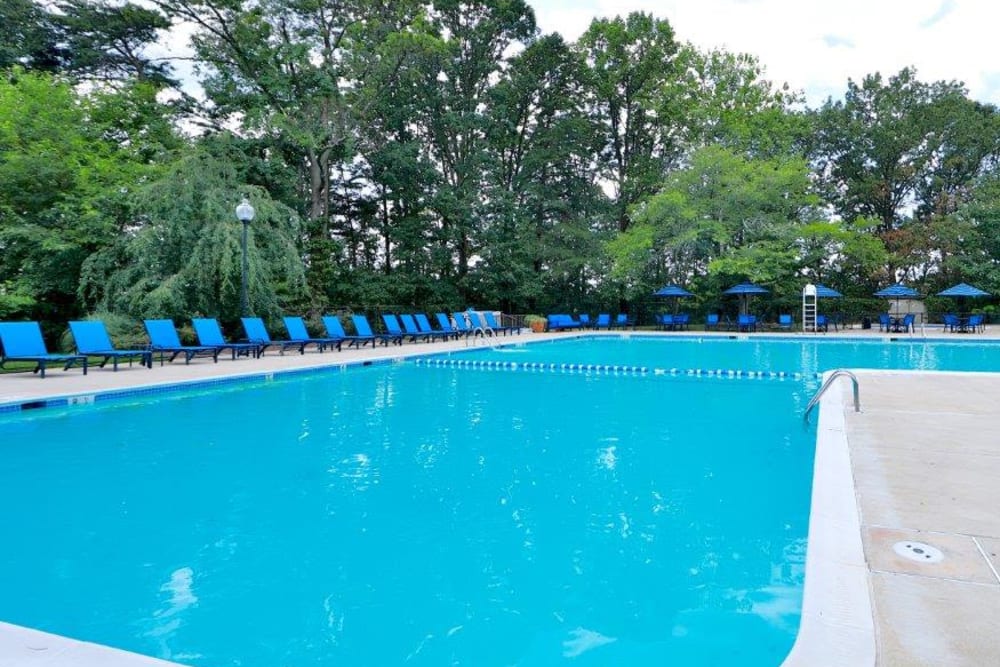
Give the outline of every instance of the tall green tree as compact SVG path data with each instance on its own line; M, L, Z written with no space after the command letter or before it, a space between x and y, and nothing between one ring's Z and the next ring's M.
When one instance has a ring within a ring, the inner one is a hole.
M6 292L19 296L19 315L50 321L67 319L79 313L77 294L81 266L89 255L110 244L127 231L131 219L127 199L133 189L156 170L139 145L141 133L150 127L136 118L116 125L111 119L121 120L123 111L114 99L101 96L82 98L68 82L43 74L14 70L0 79L0 173L0 285L7 285ZM133 99L141 99L137 90Z
M162 175L134 192L134 209L140 213L132 233L118 237L115 244L88 257L81 281L81 293L90 308L129 314L134 317L170 317L185 319L197 314L218 317L230 322L239 317L242 267L241 227L233 212L240 196L247 195L257 210L248 233L249 301L253 314L273 318L290 307L299 306L304 290L304 268L297 246L300 223L296 212L270 198L264 190L244 185L232 163L215 155L205 147L191 151L169 167Z
M664 117L660 97L663 87L676 77L675 60L678 48L670 22L634 11L625 18L595 19L576 44L587 65L586 84L588 110L595 125L601 129L603 140L596 166L600 178L611 185L618 231L625 232L631 224L629 209L655 192L668 168L675 166L682 153L683 137L675 118Z
M915 210L924 216L939 209L954 210L954 202L948 203L949 198L979 173L988 157L996 154L998 143L994 110L970 101L963 86L955 81L921 82L913 69L907 68L885 80L878 73L866 76L860 84L850 81L843 101L828 100L815 115L816 131L812 155L827 189L827 196L837 212L849 221L862 216L879 220L877 233L884 234L900 226Z

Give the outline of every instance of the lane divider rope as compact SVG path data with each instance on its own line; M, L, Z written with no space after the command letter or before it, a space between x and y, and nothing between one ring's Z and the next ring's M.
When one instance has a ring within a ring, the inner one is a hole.
M503 371L519 371L573 373L623 374L628 375L678 376L733 378L737 379L791 379L796 380L822 378L822 373L808 373L777 371L759 371L736 369L666 368L652 368L644 366L600 364L529 362L522 362L443 358L418 358L414 361L418 365L434 367L470 368Z

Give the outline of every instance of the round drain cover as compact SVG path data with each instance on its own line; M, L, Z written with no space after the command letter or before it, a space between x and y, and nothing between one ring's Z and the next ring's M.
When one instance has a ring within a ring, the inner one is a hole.
M896 554L912 561L926 563L935 563L941 561L944 557L942 552L938 549L930 545L924 543L912 541L902 541L894 544L893 549Z

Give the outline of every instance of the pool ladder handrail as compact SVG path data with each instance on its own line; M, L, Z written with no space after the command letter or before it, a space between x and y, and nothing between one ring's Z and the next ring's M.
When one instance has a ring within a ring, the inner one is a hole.
M834 381L840 377L845 376L850 378L852 382L853 394L853 400L855 412L860 413L861 411L859 399L859 382L856 376L853 372L843 369L837 369L831 373L807 405L804 415L804 420L808 422L811 411L819 402L825 392Z

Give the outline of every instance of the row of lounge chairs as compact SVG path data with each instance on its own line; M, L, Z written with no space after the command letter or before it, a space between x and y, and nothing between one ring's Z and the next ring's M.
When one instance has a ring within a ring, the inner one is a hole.
M576 318L567 314L551 314L547 316L547 330L552 331L560 331L578 329L605 329L634 327L635 323L626 313L618 314L613 320L608 312L597 315L596 320L591 320L589 314L581 314Z
M68 324L77 350L74 354L49 354L38 322L0 322L0 368L7 362L16 361L35 363L34 371L44 378L47 366L60 365L65 370L78 365L86 375L92 359L102 368L110 361L116 372L120 361L152 368L154 355L158 355L161 363L183 357L187 365L197 356L211 357L217 363L220 354L229 350L233 360L241 356L258 358L271 348L278 349L281 354L293 349L303 355L311 345L321 352L331 348L358 347L395 344L402 345L405 339L413 342L456 339L472 336L492 336L520 333L520 327L499 325L492 312L477 313L471 311L453 313L451 317L443 313L435 313L439 328L433 328L426 314L382 315L385 332L374 332L366 316L354 315L350 318L356 333L348 334L337 316L323 316L322 320L326 333L322 336L311 336L302 317L287 316L282 320L287 333L287 339L273 339L261 318L247 317L240 320L247 338L237 342L226 340L215 318L193 318L192 323L198 345L183 345L173 322L168 319L144 319L144 326L150 341L149 346L141 349L119 349L114 346L102 321L73 321Z

